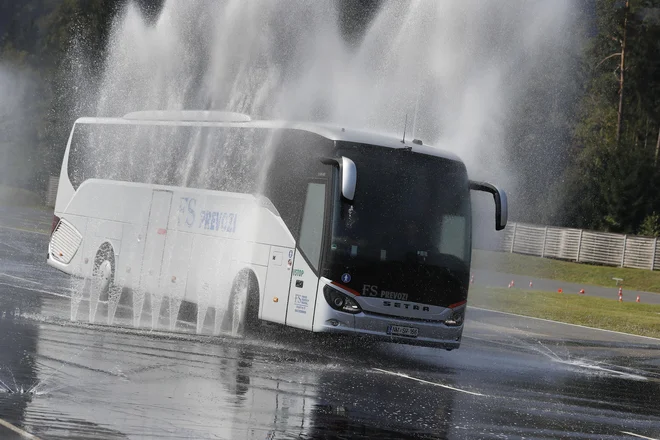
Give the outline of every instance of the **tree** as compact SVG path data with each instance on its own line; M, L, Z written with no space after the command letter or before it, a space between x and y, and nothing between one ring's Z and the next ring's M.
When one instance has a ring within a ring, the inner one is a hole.
M564 194L571 191L579 193L579 197L567 197L568 225L615 231L635 232L646 216L660 207L656 189L660 187L660 177L654 165L656 145L652 134L660 127L658 115L660 86L660 71L658 67L660 22L654 18L658 2L629 0L623 4L614 0L599 2L596 11L597 31L586 48L584 58L586 66L591 66L587 89L580 105L579 117L574 129L573 141L574 145L568 181L573 188L564 188Z
M660 215L654 212L646 216L640 228L639 233L641 235L655 237L660 237Z

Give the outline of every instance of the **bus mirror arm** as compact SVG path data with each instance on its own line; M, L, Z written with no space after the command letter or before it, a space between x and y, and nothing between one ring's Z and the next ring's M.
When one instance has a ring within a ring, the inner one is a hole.
M469 186L470 190L487 192L493 194L495 204L496 230L502 230L506 227L508 216L508 207L506 193L493 185L485 182L469 181Z
M355 163L349 158L343 156L340 158L322 158L321 163L338 166L340 171L341 181L342 196L349 201L353 201L355 194L357 178L357 171Z

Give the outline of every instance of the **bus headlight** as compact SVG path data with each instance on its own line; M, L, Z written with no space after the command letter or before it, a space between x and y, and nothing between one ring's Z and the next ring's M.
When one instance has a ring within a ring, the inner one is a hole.
M362 312L361 308L353 298L333 288L329 285L324 285L323 291L326 301L333 309L344 312L354 314Z
M453 311L451 317L443 322L448 326L458 326L462 325L464 320L465 309L464 307L459 310L457 310Z

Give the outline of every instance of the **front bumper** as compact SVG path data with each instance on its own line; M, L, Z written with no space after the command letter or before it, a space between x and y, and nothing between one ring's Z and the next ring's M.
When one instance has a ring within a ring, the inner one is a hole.
M463 329L463 325L459 326L448 326L441 322L433 322L400 318L363 312L353 315L347 313L336 311L325 304L322 298L317 305L317 314L314 321L313 332L319 332L341 334L372 339L380 341L448 349L455 349L459 348ZM418 328L418 337L393 336L386 333L389 325L395 325Z

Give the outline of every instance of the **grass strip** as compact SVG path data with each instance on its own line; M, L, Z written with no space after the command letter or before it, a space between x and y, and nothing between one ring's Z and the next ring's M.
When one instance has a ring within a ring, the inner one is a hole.
M552 279L589 285L595 285L607 287L615 287L616 283L613 278L623 278L623 287L628 289L660 293L660 271L654 271L638 269L591 265L525 255L478 250L473 251L472 268L483 269L512 274L541 278Z
M660 305L629 302L620 302L610 299L594 297L514 289L474 286L470 289L469 298L469 305L528 316L540 318L639 335L660 338Z

